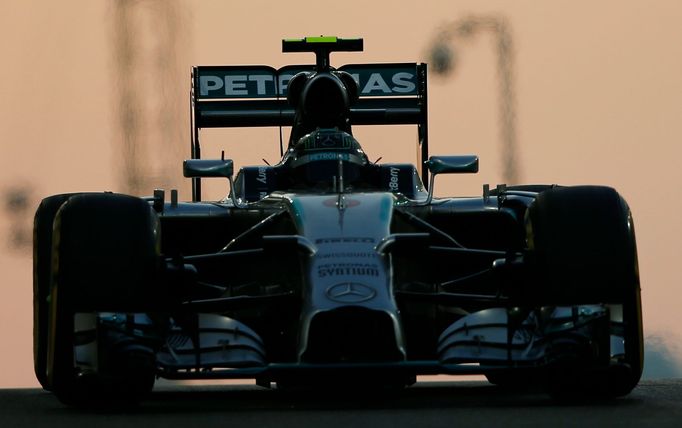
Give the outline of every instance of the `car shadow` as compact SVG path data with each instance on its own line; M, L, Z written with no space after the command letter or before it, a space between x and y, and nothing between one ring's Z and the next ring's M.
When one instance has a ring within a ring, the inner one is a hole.
M617 407L637 405L642 400L631 396L618 399L601 400L576 398L570 401L556 401L537 388L522 389L501 388L480 380L480 382L435 382L421 383L405 389L357 388L336 388L331 384L328 389L320 388L305 390L288 390L266 389L251 385L225 385L173 386L157 388L144 402L130 411L147 414L159 413L228 412L275 411L288 410L301 411L371 410L448 409L481 407L485 408L569 406L610 406Z

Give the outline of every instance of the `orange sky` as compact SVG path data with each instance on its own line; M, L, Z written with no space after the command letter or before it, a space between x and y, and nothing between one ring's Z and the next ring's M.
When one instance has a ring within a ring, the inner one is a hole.
M503 13L513 25L519 148L523 182L574 184L606 184L617 188L631 204L637 227L646 332L682 337L682 321L678 241L682 241L682 200L673 194L682 155L682 3L675 1L454 1L294 1L274 3L266 0L243 2L178 0L176 71L180 77L169 95L181 100L181 120L175 124L180 137L189 137L186 101L190 64L267 64L275 66L311 61L308 55L280 54L280 38L321 34L365 37L365 53L332 55L332 62L426 61L427 46L440 25L469 14ZM113 1L102 0L38 1L3 0L0 21L0 148L0 195L17 186L29 186L34 207L41 198L54 193L85 190L123 190L115 117L117 79L111 42L114 34ZM447 79L431 79L429 99L432 153L479 153L482 169L476 177L439 177L436 189L439 194L478 194L481 184L501 181L495 59L491 37L482 35L458 47L458 72ZM34 386L31 364L31 254L7 249L10 226L22 221L0 210L0 269L4 275L0 291L0 334L4 341L0 386ZM278 151L275 130L207 134L207 151L217 153L221 147L240 164L276 160ZM414 130L400 128L376 131L362 129L358 135L370 156L393 160L414 160ZM150 23L160 4L147 0L143 14ZM167 142L177 147L187 154L187 140ZM180 159L171 182L180 183ZM186 184L180 196L188 197Z

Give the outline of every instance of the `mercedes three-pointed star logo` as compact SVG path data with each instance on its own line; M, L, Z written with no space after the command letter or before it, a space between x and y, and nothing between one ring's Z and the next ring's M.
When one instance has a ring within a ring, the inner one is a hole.
M326 291L326 295L332 300L341 303L361 303L370 300L375 297L376 291L370 287L361 283L351 282L343 282L330 286Z

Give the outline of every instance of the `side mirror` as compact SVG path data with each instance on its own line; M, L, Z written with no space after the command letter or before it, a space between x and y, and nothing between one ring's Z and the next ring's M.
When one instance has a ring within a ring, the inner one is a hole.
M433 198L435 176L439 174L468 173L477 173L479 169L479 160L477 155L461 155L457 156L431 156L425 163L431 175L428 190L427 200L419 205L429 205Z
M235 207L240 208L244 208L248 205L237 200L233 190L234 186L233 177L233 161L230 159L191 159L183 161L183 173L184 177L193 178L227 178L230 185L230 197Z
M462 155L460 156L431 156L428 161L425 162L431 174L435 175L440 174L463 173L477 173L479 169L479 160L477 155Z
M184 177L194 178L197 177L221 177L230 179L233 174L233 161L230 159L221 160L207 159L192 159L183 161L183 173Z

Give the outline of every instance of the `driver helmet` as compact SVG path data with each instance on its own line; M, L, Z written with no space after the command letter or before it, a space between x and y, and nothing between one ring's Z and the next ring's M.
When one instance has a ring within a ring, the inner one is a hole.
M308 186L332 186L338 178L339 172L339 160L342 164L344 184L350 184L360 179L362 175L362 170L369 162L359 143L350 133L334 128L319 128L314 131L301 137L290 150L290 165L299 181Z

